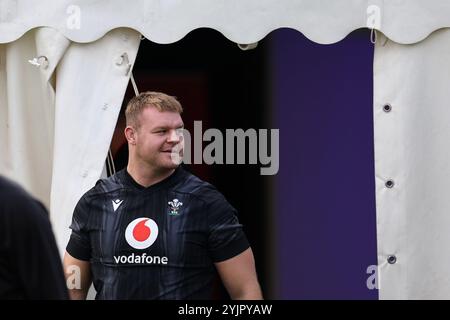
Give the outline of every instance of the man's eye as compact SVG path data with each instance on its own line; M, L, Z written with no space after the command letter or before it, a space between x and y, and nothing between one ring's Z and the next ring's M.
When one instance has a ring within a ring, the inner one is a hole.
M160 134L162 134L166 133L166 130L159 130L155 133Z

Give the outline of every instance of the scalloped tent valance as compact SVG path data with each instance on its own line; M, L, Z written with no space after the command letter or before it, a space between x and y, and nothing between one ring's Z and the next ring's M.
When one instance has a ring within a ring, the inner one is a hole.
M136 30L152 41L159 43L172 43L179 40L192 30L203 27L214 28L232 41L245 44L259 41L272 31L284 27L296 29L314 42L325 44L338 42L351 32L357 29L366 27L375 28L397 43L408 44L419 42L438 29L450 26L450 0L338 0L213 0L136 0L132 1L116 0L99 0L95 1L79 0L45 0L30 2L26 0L1 0L0 5L0 44L15 41L32 28L44 26L52 27L74 42L91 42L97 40L113 29L120 27L128 27Z

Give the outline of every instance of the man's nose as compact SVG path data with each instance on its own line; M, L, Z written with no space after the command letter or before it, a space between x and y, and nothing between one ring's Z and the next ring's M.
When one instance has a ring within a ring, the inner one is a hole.
M178 143L180 141L180 137L178 133L177 134L177 130L170 130L169 136L167 141L170 143Z

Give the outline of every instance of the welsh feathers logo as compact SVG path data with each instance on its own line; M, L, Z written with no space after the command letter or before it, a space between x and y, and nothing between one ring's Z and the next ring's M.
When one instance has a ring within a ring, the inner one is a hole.
M179 210L180 210L183 203L181 202L177 199L173 199L173 200L168 202L169 206L170 206L170 210L169 215L179 215Z
M145 249L149 247L156 241L158 234L158 227L155 221L149 218L144 217L133 220L128 226L125 231L125 238L128 244L132 247L136 249Z

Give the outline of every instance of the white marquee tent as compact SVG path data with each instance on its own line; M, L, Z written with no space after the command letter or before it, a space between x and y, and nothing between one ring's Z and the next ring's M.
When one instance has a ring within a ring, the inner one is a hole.
M286 27L296 29L314 42L328 44L340 41L355 29L368 27L376 30L374 66L374 108L376 195L379 286L381 299L450 299L450 195L450 2L446 0L200 0L179 0L62 0L56 1L0 0L0 173L17 181L48 206L59 246L63 249L69 236L69 226L73 208L80 197L100 176L142 35L153 42L170 43L177 41L196 28L209 27L219 31L232 41L242 44L255 43L277 28ZM387 262L390 255L398 257L395 265ZM388 103L391 107L389 112L382 108Z

